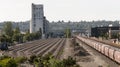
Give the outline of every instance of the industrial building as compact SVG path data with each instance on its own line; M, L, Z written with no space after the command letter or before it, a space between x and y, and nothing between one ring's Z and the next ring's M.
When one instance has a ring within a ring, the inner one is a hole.
M43 5L41 4L33 4L32 2L32 18L30 22L30 33L34 33L40 31L40 29L42 33L42 37L46 37L47 33L48 26L48 22L44 16Z
M118 26L114 26L108 27L110 26L106 27L96 27L91 29L91 36L97 37L104 36L109 36L107 37L112 38L114 34L115 35L119 35L120 33L120 27Z

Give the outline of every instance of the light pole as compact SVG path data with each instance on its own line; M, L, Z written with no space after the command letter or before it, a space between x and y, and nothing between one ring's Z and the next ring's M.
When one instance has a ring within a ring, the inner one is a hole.
M109 27L109 38L111 38L111 30L112 24L110 24Z

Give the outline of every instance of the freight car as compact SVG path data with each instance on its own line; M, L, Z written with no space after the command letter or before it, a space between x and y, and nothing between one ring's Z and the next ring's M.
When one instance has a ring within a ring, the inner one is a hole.
M5 42L4 42L0 44L0 49L3 50L8 50L8 44Z
M106 56L120 64L120 49L109 45L108 44L104 44L90 39L78 36L76 36L76 38L84 42L91 47L95 49Z

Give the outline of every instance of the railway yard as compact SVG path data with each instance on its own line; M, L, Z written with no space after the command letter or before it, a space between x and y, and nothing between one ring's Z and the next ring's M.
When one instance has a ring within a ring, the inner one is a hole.
M79 44L75 44L71 41L73 41L73 38L54 38L46 39L36 40L29 42L13 46L9 47L9 50L1 52L3 54L1 55L6 55L12 57L30 57L32 55L40 56L44 56L49 53L51 53L55 58L60 59L65 59L70 56L76 59L78 65L80 65L82 67L119 67L119 58L117 55L117 59L116 57L115 53L112 54L108 53L108 54L113 56L108 57L104 50L104 53L102 53L102 49L98 48L100 47L94 46L98 49L95 49L95 48L91 46L95 44L92 43L96 43L97 42L89 39L88 40L84 38L76 37L75 39L76 43L77 43ZM112 58L109 57L113 57L113 59ZM113 60L116 59L118 60ZM91 42L92 44L90 44ZM110 52L109 50L108 52ZM105 56L104 54L105 52Z
M36 56L40 55L43 56L49 53L51 53L57 58L59 54L60 50L62 50L63 46L64 46L65 38L60 38L62 39L59 38L55 38L57 39L45 39L37 40L30 42L22 44L21 44L14 46L10 47L9 50L5 51L3 54L3 55L7 55L13 57L20 57L21 56L28 57L32 55L38 55Z

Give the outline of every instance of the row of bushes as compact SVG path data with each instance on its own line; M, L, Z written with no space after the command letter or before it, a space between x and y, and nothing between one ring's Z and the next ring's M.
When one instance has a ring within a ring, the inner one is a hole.
M53 57L55 56L53 56L49 54L43 57L41 56L34 56L36 55L30 56L30 58L29 59L24 57L10 58L12 57L5 56L1 57L0 60L0 67L17 67L21 65L19 64L23 64L27 62L29 63L27 64L34 65L36 67L78 67L80 66L76 64L76 60L71 57L66 58L68 59L59 60L55 58Z
M55 57L49 54L43 57L39 56L31 56L29 60L30 63L35 65L37 67L78 67L80 66L76 64L76 60L69 56L67 59L59 60L55 58L53 58Z

